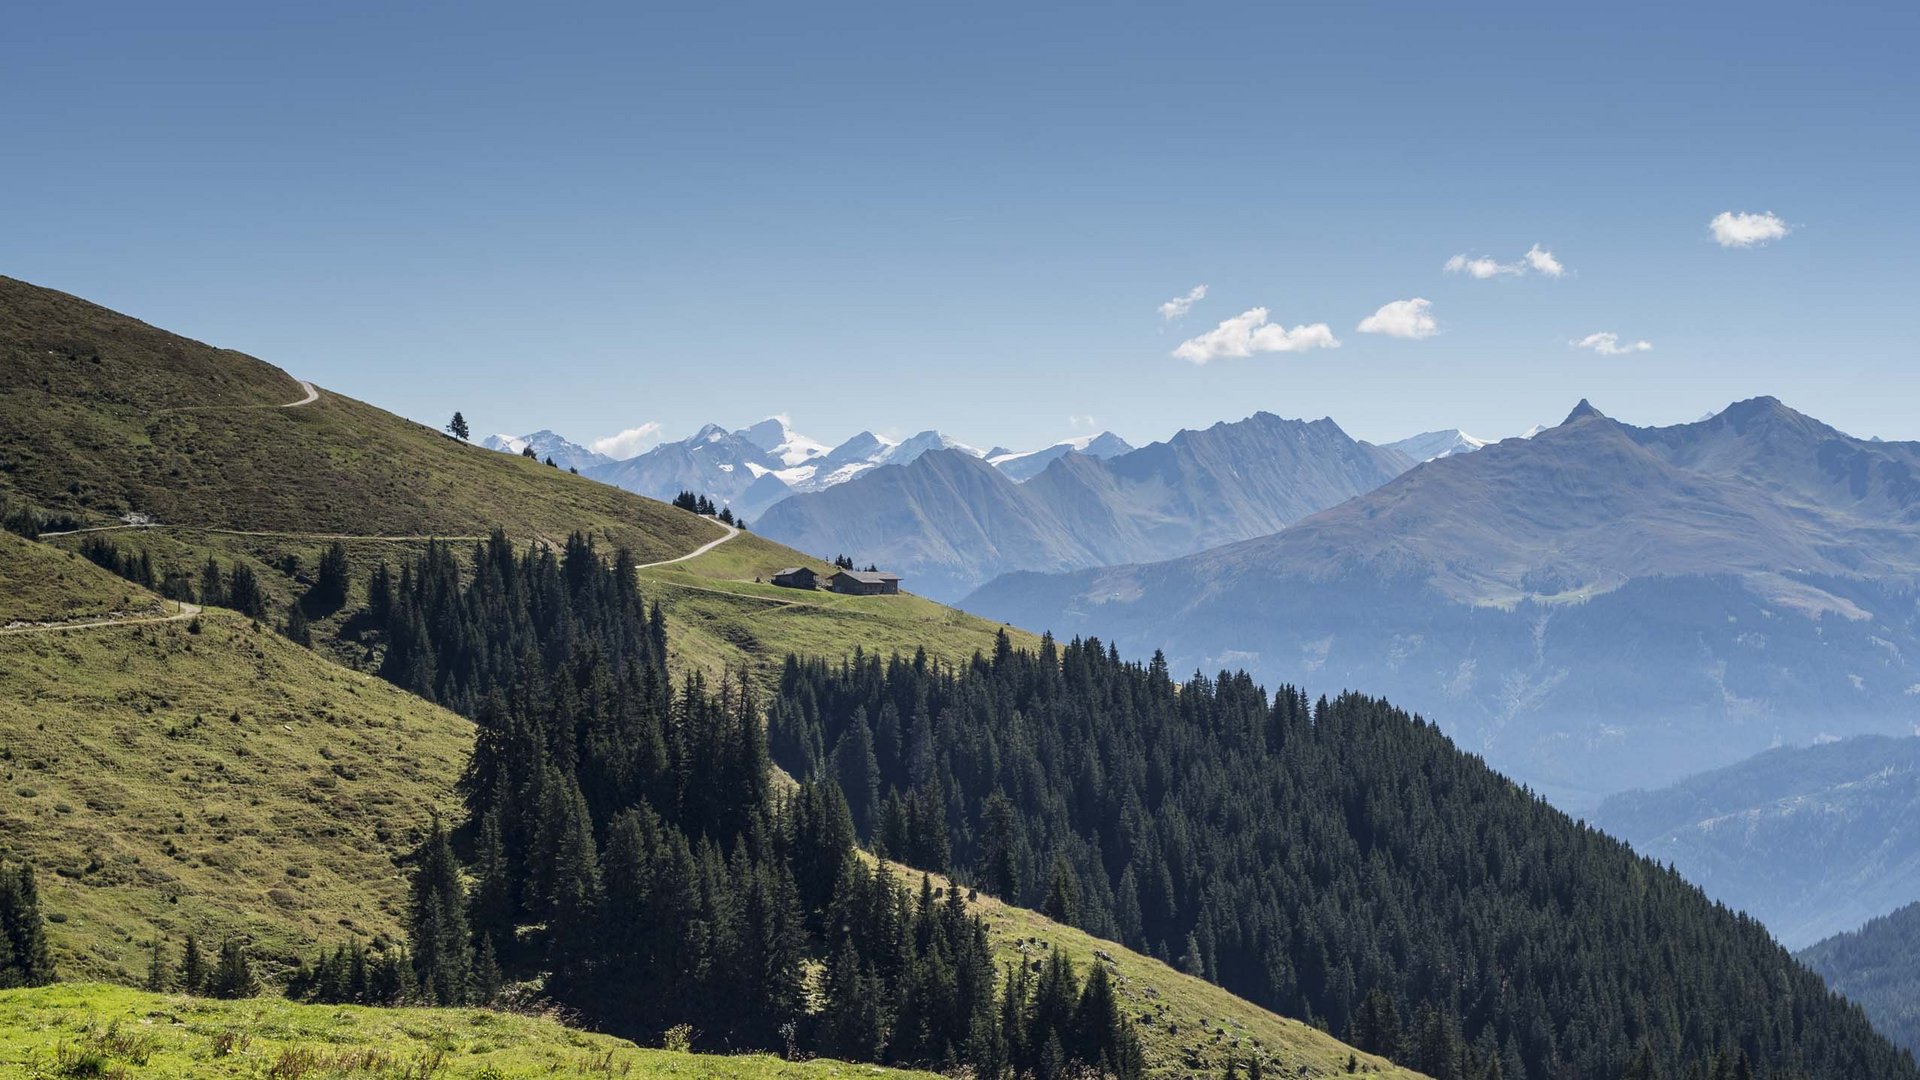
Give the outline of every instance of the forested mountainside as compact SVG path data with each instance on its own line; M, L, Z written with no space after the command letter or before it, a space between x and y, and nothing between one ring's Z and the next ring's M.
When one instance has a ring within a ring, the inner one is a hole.
M1675 867L1712 897L1761 920L1789 949L1800 949L1910 903L1920 892L1920 737L1863 736L1806 747L1783 747L1659 790L1622 793L1603 802L1589 819L1594 825L1629 842L1638 852Z
M1798 957L1829 983L1830 987L1861 1006L1877 1028L1891 1040L1913 1052L1920 1053L1920 901L1869 921L1858 929L1833 936L1802 951Z
M1008 648L958 670L902 660L790 665L768 723L774 759L801 778L837 777L860 832L890 856L917 865L954 865L976 883L1180 964L1252 1000L1307 1018L1436 1077L1476 1076L1489 1058L1509 1077L1623 1076L1642 1048L1671 1075L1722 1050L1748 1055L1763 1075L1913 1077L1915 1068L1753 922L1714 904L1678 875L1566 816L1457 748L1434 727L1379 700L1352 695L1312 702L1291 688L1269 697L1242 673L1174 683L1160 657L1146 665L1123 662L1111 648L1091 640L1029 653Z
M1056 570L1167 558L1265 534L1383 484L1413 463L1403 454L1352 439L1330 420L1288 420L1263 412L1238 422L1179 432L1169 440L1105 458L1082 453L1062 454L1029 479L1020 482L986 460L958 451L931 452L898 469L879 468L831 489L787 498L757 519L758 531L802 551L859 553L908 575L925 595L951 601L999 574L1019 570Z
M456 784L473 743L473 724L410 693L339 667L238 610L169 601L74 554L0 533L0 581L25 586L0 592L0 733L15 803L0 806L0 866L11 872L24 858L37 866L51 962L62 976L148 984L155 955L174 969L163 985L181 985L185 942L242 942L257 980L303 997L376 1003L391 1000L413 977L408 953L396 950L415 928L408 878L415 850L430 833L429 812L457 810ZM1227 1058L1330 1072L1354 1053L1350 1047L1129 952L991 901L968 901L985 922L995 971L1056 952L1071 958L1083 982L1095 962L1111 969L1119 1002L1156 1023L1142 1025L1142 1055L1150 1075L1178 1076ZM394 548L407 570L352 569L348 619L378 642L395 634L391 614L374 628L370 596L400 597L401 622L412 628L414 558L472 575L471 547L432 544ZM499 619L500 635L426 636L438 657L460 657L449 640L525 642L530 620ZM247 564L224 563L217 603L236 603ZM426 671L419 651L402 648L389 674ZM419 1027L442 1022L437 1013L368 1021ZM32 997L14 1015L44 1017L48 998ZM920 622L878 623L880 633L909 634ZM101 1009L119 998L91 988L83 996ZM562 646L553 643L518 655L525 665ZM434 619L460 635L473 625L463 618ZM1408 1075L1362 1053L1358 1059L1390 1075ZM692 782L706 782L704 750L693 764ZM327 588L324 569L297 605ZM538 605L551 613L555 590L540 589ZM1232 1018L1232 1039L1206 1033ZM266 1036L235 1016L235 1033ZM659 632L649 604L642 637ZM118 555L123 570L151 562ZM105 620L119 625L61 629Z
M1075 1062L1121 1076L1142 1075L1151 1063L1134 1018L1150 1002L1097 956L1080 971L1062 950L1003 966L977 900L921 879L917 893L859 856L848 806L831 778L776 791L753 684L745 678L710 686L698 673L676 683L666 672L668 637L659 609L642 600L629 556L604 562L581 537L561 551L520 552L498 535L466 566L442 545L370 583L365 621L388 640L383 677L474 717L480 733L460 786L468 808L461 832L472 889L465 891L446 835L430 838L416 885L412 945L422 987L437 1000L456 1004L515 978L541 977L546 994L611 1031L633 1035L691 1022L717 1047L802 1045L842 1059L966 1066L993 1077L1010 1069L1053 1077ZM1248 1046L1246 1053L1277 1064L1326 1047ZM804 970L823 962L824 982L810 992Z
M966 609L1037 631L1102 635L1139 654L1163 647L1176 668L1244 666L1262 678L1330 689L1356 688L1419 704L1456 739L1569 808L1586 809L1616 791L1662 784L1737 761L1780 743L1909 730L1920 698L1920 610L1914 592L1920 569L1920 445L1856 440L1763 397L1694 424L1647 430L1616 423L1584 403L1559 428L1421 464L1379 489L1264 538L1165 562L1046 575L1006 575L961 602Z

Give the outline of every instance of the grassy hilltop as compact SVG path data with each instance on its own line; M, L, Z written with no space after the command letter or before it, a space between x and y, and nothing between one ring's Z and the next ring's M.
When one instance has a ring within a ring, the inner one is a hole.
M778 569L805 565L824 575L832 571L828 564L752 534L746 533L695 559L642 570L643 587L664 605L679 661L711 670L743 665L772 676L789 653L836 658L860 650L884 655L924 648L930 657L948 665L966 663L976 652L991 654L998 625L919 596L843 596L822 590L807 592L764 584ZM1037 638L1025 631L1006 627L1016 645L1037 646Z

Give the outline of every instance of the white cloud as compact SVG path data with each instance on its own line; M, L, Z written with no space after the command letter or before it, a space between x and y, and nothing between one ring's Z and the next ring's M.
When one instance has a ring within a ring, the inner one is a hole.
M1564 266L1549 252L1536 243L1529 250L1524 257L1528 265L1535 271L1549 277L1556 278L1562 277L1566 272Z
M1197 302L1205 298L1208 288L1207 284L1199 284L1184 295L1169 300L1159 305L1158 310L1164 322L1185 317Z
M1085 414L1076 414L1069 417L1070 427L1076 430L1092 430L1098 425L1094 416Z
M1590 349L1601 355L1614 356L1651 351L1653 347L1649 341L1643 340L1622 343L1618 334L1611 332L1596 332L1576 341L1569 342L1573 347Z
M624 430L614 435L594 440L588 445L591 450L618 460L624 460L637 455L660 436L661 426L658 422L646 422L636 427Z
M1305 351L1316 348L1337 348L1341 345L1325 322L1291 328L1268 323L1269 313L1266 307L1257 307L1221 322L1214 330L1185 341L1172 352L1173 356L1199 365L1216 359L1247 357L1257 353Z
M1431 313L1431 301L1421 298L1392 301L1358 323L1357 330L1362 333L1381 334L1393 337L1414 340L1431 337L1439 333L1437 323Z
M1751 247L1784 237L1792 230L1783 219L1770 212L1758 213L1723 211L1709 221L1709 228L1715 240L1723 247Z
M1525 272L1525 265L1520 262L1503 264L1486 257L1470 257L1464 254L1456 254L1448 260L1444 267L1445 271L1451 273L1463 273L1477 279L1488 279L1499 276L1517 275Z
M1453 255L1444 265L1444 272L1462 274L1481 280L1507 276L1522 276L1531 271L1552 278L1560 278L1567 273L1565 266L1551 253L1536 243L1519 258L1511 262L1503 263L1486 256Z

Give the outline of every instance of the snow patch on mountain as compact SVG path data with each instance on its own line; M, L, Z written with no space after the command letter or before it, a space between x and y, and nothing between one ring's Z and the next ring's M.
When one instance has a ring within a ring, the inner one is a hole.
M481 445L489 449L511 454L521 454L530 447L536 458L543 461L551 458L557 466L585 471L591 468L612 464L614 459L567 440L553 431L545 429L525 435L494 434L482 440Z
M1386 444L1389 449L1397 450L1416 462L1423 462L1475 451L1489 445L1493 440L1478 438L1459 429L1444 429L1423 433Z

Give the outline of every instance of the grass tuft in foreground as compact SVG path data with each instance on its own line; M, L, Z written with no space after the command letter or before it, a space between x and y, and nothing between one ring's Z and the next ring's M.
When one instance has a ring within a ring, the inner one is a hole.
M623 1040L569 1028L552 1019L479 1010L299 1005L275 997L226 1002L151 993L101 984L63 984L39 989L0 991L0 1077L259 1078L263 1080L505 1080L526 1077L634 1078L720 1078L724 1080L827 1080L834 1077L929 1078L927 1074L831 1061L795 1063L764 1055L727 1056L644 1049Z

